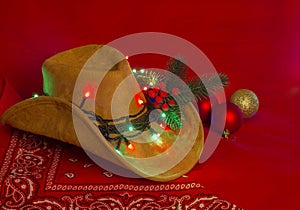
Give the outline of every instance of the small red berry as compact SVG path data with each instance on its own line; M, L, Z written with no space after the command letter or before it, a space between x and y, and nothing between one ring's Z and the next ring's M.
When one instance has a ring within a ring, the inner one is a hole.
M150 90L149 89L148 94L150 98L154 98L156 96L156 92L154 90Z
M178 95L180 91L179 88L174 88L173 87L172 92L174 95Z
M160 91L161 90L157 87L154 87L153 89L156 93Z
M159 87L163 89L166 88L166 83L165 82L161 82L159 85Z
M159 96L156 96L155 101L158 103L162 103L163 102L163 98Z
M164 91L160 91L160 96L164 98L168 96L168 93Z
M162 110L165 111L167 111L169 108L168 104L164 103L162 106Z
M172 99L168 101L168 104L172 107L173 105L174 107L176 103L175 100Z
M153 104L156 109L159 109L161 106L162 105L156 102L153 103Z

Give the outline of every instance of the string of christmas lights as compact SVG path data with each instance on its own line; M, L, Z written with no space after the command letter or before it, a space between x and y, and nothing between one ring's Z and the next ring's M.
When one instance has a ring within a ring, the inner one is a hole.
M136 103L143 108L135 115L124 116L117 119L104 119L100 116L90 111L84 110L84 105L87 99L91 97L91 92L86 91L80 104L79 107L94 123L107 140L108 141L115 145L115 149L120 153L120 147L122 140L126 145L128 150L134 151L135 147L128 139L136 137L148 129L151 133L151 140L158 141L161 134L156 132L150 125L150 114L153 110L159 110L151 121L158 123L163 130L177 130L181 128L184 117L177 102L177 100L182 104L189 103L191 98L185 88L189 88L198 100L205 99L208 95L208 91L216 91L221 87L224 87L228 85L228 77L224 74L211 75L205 77L210 89L207 90L199 78L186 79L186 65L178 59L170 59L168 65L168 70L172 73L180 77L187 85L178 84L178 87L173 87L169 86L170 82L168 77L158 72L144 69L133 69L132 72L137 80L145 97L146 101L142 100L140 97L136 97ZM222 84L217 84L216 79L221 79ZM176 96L176 99L172 96Z

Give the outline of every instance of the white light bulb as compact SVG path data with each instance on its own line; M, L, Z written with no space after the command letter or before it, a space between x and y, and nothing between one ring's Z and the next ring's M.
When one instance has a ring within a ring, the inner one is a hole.
M157 141L159 139L160 135L158 132L157 134L153 134L152 137L153 140Z

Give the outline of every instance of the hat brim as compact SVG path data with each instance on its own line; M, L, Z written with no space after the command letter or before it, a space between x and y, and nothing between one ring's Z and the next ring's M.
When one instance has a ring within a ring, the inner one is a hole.
M184 106L182 110L185 117L184 126L190 128L188 129L183 129L183 134L178 136L190 146L182 159L167 170L157 174L151 172L153 165L141 163L138 161L156 155L157 151L153 153L149 150L151 146L143 144L138 144L135 151L143 151L142 154L137 155L138 158L123 156L118 153L115 149L105 138L94 124L81 109L66 100L57 97L41 96L40 97L28 99L16 104L7 110L1 117L1 123L9 125L16 128L36 134L60 140L83 148L91 153L107 160L124 168L128 169L141 176L151 180L163 182L173 180L185 174L191 170L198 161L203 148L204 136L203 127L198 114L193 104L189 103ZM176 154L166 156L165 162L172 162ZM74 122L79 123L81 127L80 132L76 132L74 128ZM78 139L89 139L82 144ZM191 133L193 130L198 133Z

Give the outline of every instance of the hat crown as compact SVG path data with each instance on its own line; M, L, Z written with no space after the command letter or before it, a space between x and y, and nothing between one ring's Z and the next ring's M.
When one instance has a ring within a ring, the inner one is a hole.
M44 82L43 87L43 92L50 96L62 98L74 104L79 105L84 96L85 91L93 92L92 97L95 97L95 112L102 117L108 119L115 117L138 113L142 109L137 104L134 98L135 93L139 92L140 88L137 82L132 74L130 66L128 62L120 52L113 48L100 45L87 45L84 46L61 52L49 58L43 63L42 70ZM112 115L112 101L116 91L121 91L121 94L117 94L118 98L116 100L120 105L116 111L115 109ZM79 89L73 97L75 85L79 76L84 79L80 81ZM131 98L128 106L123 106L122 102L128 101L128 96L132 97ZM87 100L85 109L90 109L93 105ZM120 84L126 79L126 88L119 88ZM144 99L143 95L140 96Z

